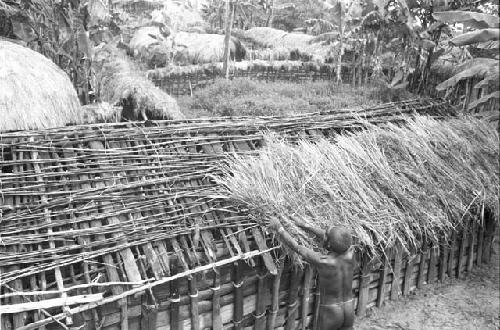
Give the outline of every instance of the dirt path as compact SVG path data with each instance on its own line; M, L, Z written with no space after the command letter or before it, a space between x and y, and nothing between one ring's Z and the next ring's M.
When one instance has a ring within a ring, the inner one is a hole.
M426 286L423 290L418 290L416 294L394 302L390 302L382 309L374 308L367 317L357 319L355 329L363 330L400 329L454 329L500 329L500 251L497 237L491 264L474 270L466 279L450 281L444 284L437 284Z

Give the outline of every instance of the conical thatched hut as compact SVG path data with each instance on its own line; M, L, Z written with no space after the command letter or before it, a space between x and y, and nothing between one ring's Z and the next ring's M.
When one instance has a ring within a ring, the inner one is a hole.
M0 117L0 131L44 128L62 126L66 124L79 121L80 111L80 104L76 93L68 76L52 62L41 54L11 42L0 40Z
M184 117L175 99L154 85L137 67L133 62L129 60L125 53L110 45L98 51L94 61L94 67L98 73L98 78L100 82L99 91L99 97L104 101L113 104L118 104L122 106L121 118L125 120L152 119L183 119Z

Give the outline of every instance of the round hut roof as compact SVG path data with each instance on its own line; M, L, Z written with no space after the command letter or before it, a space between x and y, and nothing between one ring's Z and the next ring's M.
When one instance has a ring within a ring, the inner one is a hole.
M49 128L63 125L80 121L80 105L77 95L69 78L65 72L44 56L23 46L10 42L0 40L0 131Z

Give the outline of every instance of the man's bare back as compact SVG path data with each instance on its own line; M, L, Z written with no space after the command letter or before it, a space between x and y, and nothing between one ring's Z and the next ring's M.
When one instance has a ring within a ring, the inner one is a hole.
M352 297L353 259L353 253L349 248L351 244L351 237L347 230L343 228L331 228L327 231L309 227L303 226L303 228L314 233L325 240L325 247L331 252L328 254L321 254L312 250L299 245L290 234L286 232L277 219L273 219L270 225L280 236L282 240L286 244L305 259L317 270L319 277L318 283L320 292L320 310L319 314L321 330L352 329L354 321L354 309Z
M318 282L320 293L320 329L351 329L354 322L354 316L352 294L352 287L353 267L352 252L350 251L342 255L337 255L333 253L326 255L320 264L315 266L318 273Z

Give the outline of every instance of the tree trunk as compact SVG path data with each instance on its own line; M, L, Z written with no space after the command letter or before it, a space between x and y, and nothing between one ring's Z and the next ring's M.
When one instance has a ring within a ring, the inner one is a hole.
M226 0L226 4L225 31L224 47L223 64L223 71L226 79L230 78L229 77L229 70L230 48L230 44L231 32L232 24L234 16L234 7L231 3L230 0Z
M268 27L272 27L273 22L274 18L274 0L271 0L270 5L270 12L268 17L266 26Z
M343 39L344 30L342 16L342 10L343 10L341 1L340 3L339 1L340 10L339 19L340 39L340 46L338 59L337 68L337 83L341 84L342 80L341 72L342 68L342 58L344 51Z

